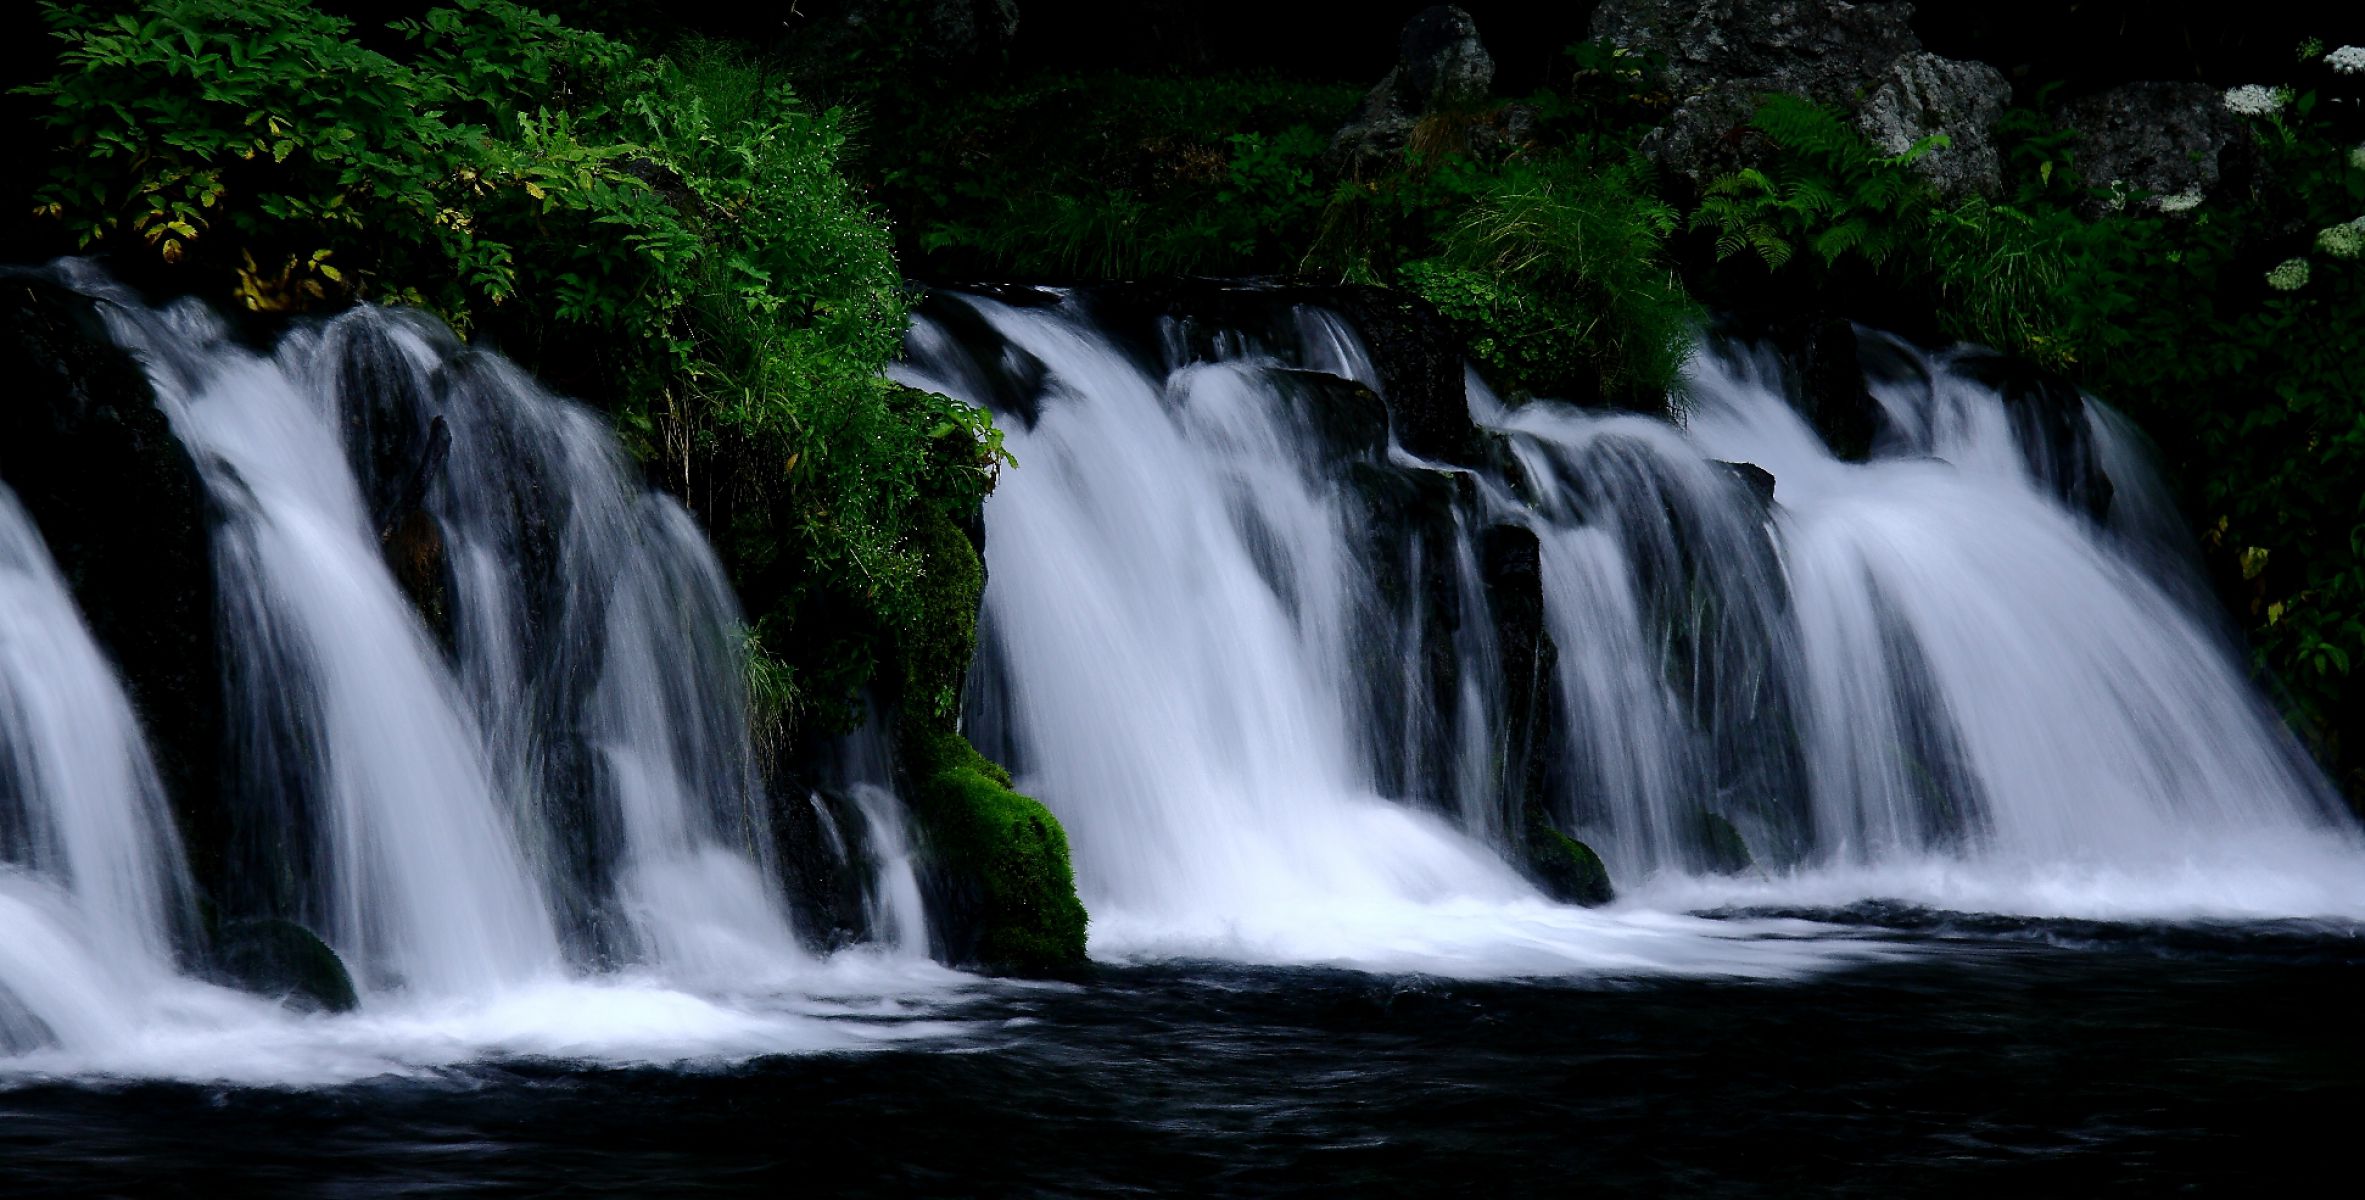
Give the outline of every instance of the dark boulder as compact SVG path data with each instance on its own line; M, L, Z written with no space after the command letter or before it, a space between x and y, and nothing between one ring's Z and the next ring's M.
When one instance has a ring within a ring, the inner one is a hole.
M246 990L279 997L297 1008L342 1012L354 1010L360 1001L352 978L341 958L308 928L289 920L269 918L225 922L214 936L214 964L225 981Z
M2115 488L2101 464L2098 447L2083 393L2065 377L2014 356L1972 351L1960 356L1953 365L1963 374L1994 389L2001 398L2024 459L2037 482L2070 509L2106 524Z
M1674 108L1643 145L1656 161L1701 183L1751 162L1753 141L1744 135L1762 93L1785 93L1836 108L1853 120L1870 141L1887 153L1901 153L1921 138L1943 134L1949 143L1917 159L1916 168L1944 193L1994 194L2000 187L1999 164L1990 131L2011 97L2009 85L1993 67L1926 54L1911 27L1911 4L1825 0L1604 0L1593 15L1593 36L1624 48L1661 55Z
M2128 84L2065 103L2056 114L2061 125L2077 134L2076 163L2088 184L2128 196L2140 196L2139 204L2156 211L2183 211L2216 192L2227 178L2237 172L2245 142L2241 122L2225 106L2222 92L2203 83L2145 82Z
M1615 899L1615 891L1606 867L1591 846L1538 823L1530 828L1526 849L1529 879L1554 900L1591 907L1608 904Z
M1453 115L1474 113L1482 104L1493 81L1494 65L1469 14L1458 7L1434 6L1415 15L1401 31L1398 62L1368 94L1354 115L1335 133L1327 158L1333 172L1357 179L1383 176L1400 164L1424 121L1450 121Z
M0 278L0 374L11 381L11 397L0 408L0 480L13 489L38 527L95 636L114 662L142 721L201 886L218 884L227 832L219 797L222 691L218 666L210 501L194 460L172 431L139 366L108 339L94 301L38 277L24 274Z
M787 778L773 788L772 828L779 855L779 871L801 941L815 953L827 954L872 937L869 903L878 865L867 822L858 803L837 789L807 786Z
M1713 811L1701 808L1692 817L1688 829L1694 868L1718 874L1738 874L1750 870L1754 864L1754 858L1746 841L1731 820Z

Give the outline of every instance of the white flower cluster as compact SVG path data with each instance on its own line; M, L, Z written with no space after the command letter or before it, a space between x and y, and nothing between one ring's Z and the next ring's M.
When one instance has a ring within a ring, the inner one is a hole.
M2360 170L2365 170L2365 145L2361 145L2351 149L2348 154L2348 159L2351 166Z
M2331 257L2339 259L2355 259L2365 254L2365 229L2357 220L2320 230L2316 240L2317 248Z
M2335 71L2342 74L2352 74L2365 73L2365 46L2345 45L2325 55L2325 62Z
M2295 291L2307 284L2310 274L2309 266L2306 260L2301 258L2292 258L2283 262L2266 274L2265 281L2271 288L2286 292Z
M2286 102L2287 96L2282 90L2261 85L2245 85L2229 89L2224 95L2224 104L2232 112L2241 116L2269 116L2279 111Z
M2197 208L2202 202L2203 197L2197 190L2182 193L2165 195L2157 198L2154 203L2160 212L2173 214L2186 212Z

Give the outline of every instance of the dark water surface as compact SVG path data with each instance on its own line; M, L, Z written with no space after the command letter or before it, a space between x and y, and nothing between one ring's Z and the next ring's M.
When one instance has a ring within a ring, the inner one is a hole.
M2365 935L2320 927L2135 927L1957 917L1869 907L1842 913L1913 953L1795 982L1472 983L1318 970L1185 965L1109 969L1079 988L996 989L952 1013L977 1031L953 1043L695 1069L595 1069L536 1061L310 1092L158 1084L42 1085L0 1090L0 1190L10 1194L637 1194L804 1190L822 1194L1181 1193L1954 1192L2239 1191L2349 1188L2365 1118Z

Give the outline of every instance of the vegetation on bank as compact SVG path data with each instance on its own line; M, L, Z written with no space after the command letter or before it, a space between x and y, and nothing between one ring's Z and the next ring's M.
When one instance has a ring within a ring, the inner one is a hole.
M63 46L57 76L32 86L59 154L34 206L144 283L196 293L260 314L290 314L362 300L422 305L466 335L494 342L562 389L610 409L630 448L706 518L751 610L763 697L786 725L844 726L882 659L924 631L918 596L926 581L911 532L932 513L973 511L1005 458L984 412L883 379L907 321L903 285L884 224L839 172L845 115L805 107L785 78L732 46L690 40L657 57L506 0L455 0L372 36L305 0L146 0L114 11L46 2L43 14Z
M907 772L941 898L964 909L938 919L964 931L961 959L1020 972L1067 969L1082 961L1084 924L1057 821L954 733L960 676L972 652L982 567L963 533L1008 458L986 412L884 378L907 324L907 294L884 220L841 171L848 116L807 106L777 64L740 45L680 37L656 55L509 0L451 0L380 28L363 28L309 0L157 0L91 5L46 1L41 11L60 48L55 74L17 91L39 103L50 169L22 202L135 283L169 293L193 293L264 323L360 301L419 305L478 343L494 344L560 390L604 408L653 480L684 498L704 521L749 611L749 682L776 751L854 724L872 693L902 706Z
M1660 173L1640 148L1671 102L1649 61L1590 43L1573 47L1553 87L1420 114L1401 149L1375 162L1341 156L1332 134L1355 115L1362 88L1282 79L1093 74L941 79L897 52L893 28L823 73L794 56L676 35L635 48L640 6L576 0L565 22L510 0L448 0L384 28L358 26L308 0L48 0L42 11L63 52L55 76L28 88L56 154L25 206L148 286L198 293L267 318L367 299L420 304L610 413L652 474L704 517L749 607L759 696L788 735L849 724L872 685L903 699L916 805L943 846L994 843L1012 856L959 886L1013 916L1012 961L1080 955L1082 927L1056 824L948 733L973 631L976 556L960 533L1007 460L984 413L882 379L906 321L906 277L1087 279L1200 274L1379 284L1420 296L1448 317L1504 393L1645 406L1663 403L1698 321L1710 310L1851 316L1990 344L2036 361L2128 410L2164 445L2212 564L2293 714L2357 795L2365 774L2365 483L2365 379L2348 335L2365 315L2365 149L2311 86L2335 82L2321 45L2294 62L2291 85L2230 93L2250 161L2239 183L2205 199L2130 195L2081 174L2076 147L2033 92L1997 128L2006 184L1999 195L1941 198L1913 168L1932 145L1886 154L1829 111L1772 96L1734 137L1754 163L1698 185Z

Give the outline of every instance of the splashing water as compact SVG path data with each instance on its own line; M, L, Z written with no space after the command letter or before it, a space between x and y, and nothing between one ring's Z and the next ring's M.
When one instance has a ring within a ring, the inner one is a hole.
M988 504L986 630L969 725L1068 825L1099 956L1200 955L1498 973L1740 966L1775 954L1644 910L1734 905L1840 905L1868 897L2031 915L2365 917L2365 852L2326 784L2253 690L2180 559L2173 511L2124 422L2081 397L2049 410L1982 382L1977 363L1887 346L1919 376L1871 381L1883 428L1871 462L1841 462L1785 399L1777 365L1745 350L1712 346L1690 368L1681 423L1532 402L1511 410L1473 382L1469 406L1491 448L1477 468L1452 468L1354 437L1345 384L1381 378L1344 322L1299 307L1258 335L1164 323L1153 368L1074 297L1024 306L956 296L913 329L907 380L1001 406L1018 467ZM1628 898L1605 913L1552 907L1509 864L1522 791L1506 764L1507 686L1474 543L1490 525L1533 532L1554 659L1541 811L1600 850ZM1443 481L1445 545L1397 538L1398 495ZM1447 588L1421 587L1423 553L1446 564ZM1427 684L1442 657L1452 686ZM1308 370L1340 378L1308 392Z
M173 954L194 942L189 885L131 709L14 501L0 491L0 935L0 1048L8 1077L112 1073L303 1083L440 1067L489 1054L667 1060L848 1047L948 1032L932 1015L969 984L925 959L925 922L897 907L896 951L821 959L802 948L780 888L747 716L737 603L687 512L640 486L596 417L543 393L497 356L466 350L424 317L367 307L289 332L268 356L238 346L218 320L192 303L150 310L79 263L61 275L97 301L115 339L142 362L175 433L189 446L213 501L236 825L226 915L292 919L318 931L351 970L363 1003L353 1016L308 1015L177 972ZM900 801L884 793L871 803L899 831Z

